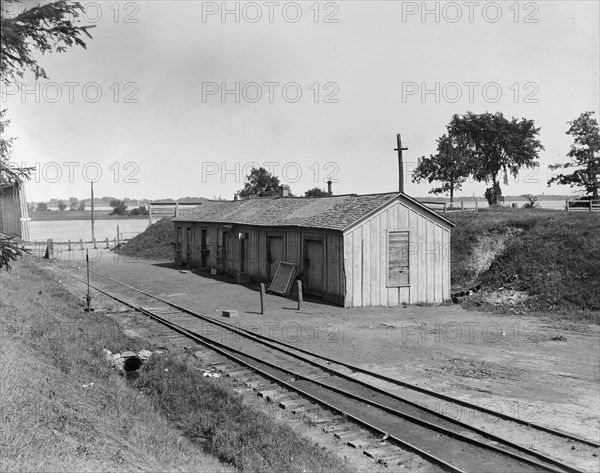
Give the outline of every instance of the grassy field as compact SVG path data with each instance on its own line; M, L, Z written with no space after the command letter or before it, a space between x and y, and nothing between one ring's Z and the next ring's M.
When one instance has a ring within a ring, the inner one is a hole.
M49 211L45 212L41 211L34 211L29 213L30 218L34 221L41 221L86 220L91 220L91 211ZM106 210L102 211L94 211L94 218L97 220L103 220L136 219L148 219L148 215L110 215L110 210Z
M235 394L198 375L175 357L161 357L146 366L136 384L130 384L105 362L102 349L106 348L113 352L155 348L138 339L126 336L115 321L98 313L88 314L81 311L82 301L76 300L63 286L61 273L39 267L45 263L21 262L10 272L0 271L0 392L2 400L0 415L1 471L188 471L217 473L231 471L350 471L348 465L264 415L244 407Z
M506 288L527 292L530 297L527 302L531 308L547 311L600 311L600 213L550 211L537 209L521 210L484 210L476 214L457 214L452 217L457 226L452 233L452 284L456 287L465 287L477 283L491 289Z

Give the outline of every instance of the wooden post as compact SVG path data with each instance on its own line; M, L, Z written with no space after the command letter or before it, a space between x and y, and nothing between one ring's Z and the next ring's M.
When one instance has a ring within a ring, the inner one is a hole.
M153 203L149 202L149 210L148 214L149 220L149 226L153 225L152 224L152 204Z
M461 213L464 213L464 201L461 201Z
M83 245L83 241L84 240L80 239L80 249L82 250L84 249Z
M93 248L96 249L97 249L97 244L95 236L93 239Z
M69 238L68 243L68 250L69 252L72 251L71 242Z
M48 239L47 242L47 246L44 258L47 259L54 259L54 254L53 239Z
M179 204L177 201L175 204L175 217L178 217L179 215Z
M265 304L266 295L265 290L265 285L264 283L260 283L260 294L261 310L261 314L264 314L266 309Z
M443 213L447 213L447 204L445 201L443 204Z
M568 213L569 211L569 201L570 200L566 199L566 209Z
M87 284L87 293L85 298L86 300L86 306L83 311L90 312L94 310L91 306L90 284L89 283L89 249L86 249L86 262Z
M475 204L475 212L478 213L478 202L476 199Z
M109 246L109 240L107 236L105 241L106 243L106 249L107 249L111 248Z
M116 243L118 249L120 245L120 236L119 231L119 227L117 224L117 230Z
M298 309L299 311L302 310L303 306L303 298L302 285L302 281L300 280L297 281L298 299Z
M593 210L593 198L590 198L589 203L589 209L591 213Z
M91 185L91 225L92 239L94 242L94 248L96 248L95 240L95 236L94 215L94 198L93 181L90 181Z
M399 174L399 193L404 193L404 178L403 159L402 150L408 150L408 148L402 146L401 135L397 133L397 148L393 150L398 152Z

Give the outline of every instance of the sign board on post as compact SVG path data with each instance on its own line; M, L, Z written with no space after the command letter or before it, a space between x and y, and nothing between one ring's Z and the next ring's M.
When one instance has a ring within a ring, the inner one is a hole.
M297 265L292 263L280 262L272 282L269 288L270 292L282 295L287 295L291 289L293 281L295 276Z

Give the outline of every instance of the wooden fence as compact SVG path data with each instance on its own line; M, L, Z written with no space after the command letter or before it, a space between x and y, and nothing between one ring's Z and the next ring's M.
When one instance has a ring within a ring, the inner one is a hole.
M581 211L596 212L600 212L600 199L594 200L595 199L574 200L570 200L566 199L566 211Z
M167 217L173 217L178 216L180 211L189 210L197 206L202 204L202 202L192 203L163 203L149 202L149 225L151 225L156 221L162 218Z
M446 213L458 212L465 213L474 213L478 212L479 208L477 201L471 202L467 202L461 201L459 206L458 203L436 202L421 201L422 204L433 210L437 212Z

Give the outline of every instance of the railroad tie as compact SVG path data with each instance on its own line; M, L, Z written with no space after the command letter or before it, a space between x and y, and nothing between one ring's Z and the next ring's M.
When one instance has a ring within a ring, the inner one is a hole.
M381 441L371 436L367 437L364 436L356 439L352 439L347 441L347 445L348 445L356 449L371 449L376 448L381 446Z
M336 424L329 426L323 427L323 431L326 433L334 433L338 432L349 431L349 430L354 427L352 425L347 423L342 423L344 424Z
M364 454L378 461L382 459L388 458L395 454L397 457L398 453L398 449L387 444L386 446L364 450Z
M267 395L267 400L272 403L277 403L279 405L280 401L284 401L297 400L298 398L297 394L286 392L279 392L272 395Z
M333 417L328 417L326 413L322 412L321 413L309 412L305 416L311 423L316 424L328 424L332 421ZM338 418L341 419L341 417Z
M355 439L364 438L365 434L365 432L360 430L353 429L353 430L337 432L334 433L334 437L344 441L347 441Z
M245 381L242 383L249 387L254 389L259 388L268 384L270 382L261 379L257 379L255 378L247 381Z
M286 400L279 402L279 406L283 408L284 409L291 409L289 410L296 409L302 406L306 406L312 404L308 401L303 399L298 399L294 400Z
M253 375L253 373L250 369L242 368L244 369L239 369L230 371L226 373L227 376L232 378L239 379Z

